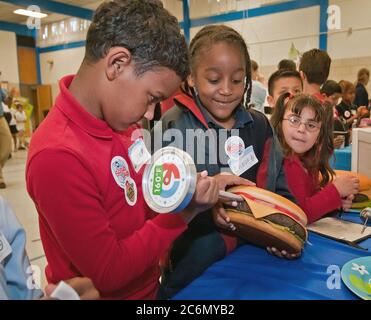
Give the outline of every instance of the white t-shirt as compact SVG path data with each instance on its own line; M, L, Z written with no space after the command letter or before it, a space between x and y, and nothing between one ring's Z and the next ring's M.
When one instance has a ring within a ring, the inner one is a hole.
M17 109L14 115L15 115L17 129L18 131L23 130L24 132L25 128L25 123L27 119L26 114L24 111L19 111Z
M267 91L265 87L258 81L252 81L252 88L251 99L250 103L254 104L254 109L264 113L264 104L266 99L267 93Z

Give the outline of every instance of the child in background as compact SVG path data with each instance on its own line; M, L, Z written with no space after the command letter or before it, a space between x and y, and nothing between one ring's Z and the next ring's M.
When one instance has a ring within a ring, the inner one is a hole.
M279 69L273 73L270 77L268 81L268 94L267 100L271 108L274 108L278 99L281 95L285 93L289 93L292 95L296 95L302 93L303 89L303 83L299 72L295 70Z
M154 137L160 128L164 133L168 128L181 133L184 140L178 143L175 139L171 144L183 149L193 145L194 149L191 155L195 160L197 171L206 170L218 179L225 177L221 172L232 172L226 161L228 158L229 136L236 141L235 145L241 153L249 147L253 150L251 154L258 160L249 167L244 168L240 176L253 182L261 187L293 199L288 191L282 168L282 155L279 144L267 119L264 114L253 109L246 109L251 95L251 71L250 60L246 44L241 35L230 27L218 25L204 27L195 36L189 46L191 74L187 79L183 93L174 98L176 105L163 115L162 122L155 126ZM237 246L237 239L217 229L211 211L197 218L189 225L189 229L175 241L170 254L170 262L163 274L160 293L160 298L169 298L197 277L214 262L222 258ZM216 224L221 227L229 227L228 219L221 208L215 214ZM203 144L199 152L196 147L201 144L199 137L205 134L210 134L209 144ZM190 140L184 139L190 130L199 133ZM201 152L205 155L204 162L197 161ZM297 257L284 252L283 255L288 258ZM238 130L238 135L233 134L233 130ZM240 184L247 184L240 178ZM222 133L226 133L224 141ZM244 97L246 91L246 102ZM214 156L216 161L212 162Z
M300 61L299 68L300 74L302 78L303 82L303 92L315 96L321 103L325 102L320 92L320 88L327 79L329 74L331 63L331 59L327 52L317 49L312 49L304 53Z
M13 139L14 145L13 149L15 153L17 150L17 136L18 132L17 127L17 123L15 117L15 112L17 111L10 107L12 104L12 99L9 95L3 104L4 112L5 117L6 115L6 119L8 122L9 128Z
M325 101L328 105L333 110L334 118L334 131L341 132L346 132L344 125L340 119L339 115L336 108L342 95L342 90L340 85L336 81L332 80L327 80L322 86L320 91ZM349 135L347 134L346 136L342 135L334 135L334 148L338 148L349 145Z
M253 108L263 113L264 113L264 104L266 99L267 93L267 91L262 81L259 80L260 75L259 72L259 67L256 61L252 60L251 61L251 68L252 86L250 103L252 107Z
M320 92L322 95L325 101L331 105L336 116L338 117L337 110L336 112L336 107L339 103L339 101L342 96L342 89L341 87L336 81L332 80L327 80L323 85L320 90Z
M277 68L279 70L285 70L296 71L297 69L296 64L293 60L287 59L283 59L278 63Z
M14 115L16 122L16 126L18 133L17 135L19 143L18 144L18 150L25 150L26 148L25 135L25 124L27 120L27 117L22 105L20 102L16 101L15 103L16 109Z
M276 131L285 155L284 166L289 189L297 200L298 204L305 212L308 218L308 223L314 222L326 214L341 207L345 210L349 210L354 196L358 192L359 182L357 178L349 175L345 175L333 178L333 171L329 165L330 151L330 146L326 146L326 142L332 137L332 124L325 121L329 118L326 113L330 114L330 120L332 117L332 108L324 108L318 100L310 95L302 94L293 97L286 93L279 98L270 122Z
M344 124L345 130L351 130L353 124L355 120L358 120L357 107L354 103L355 96L356 92L354 84L345 80L338 82L342 89L342 101L336 107L337 112L340 118Z
M320 87L324 84L327 79L329 75L331 63L331 59L327 52L317 49L311 49L303 54L300 60L299 71L303 81L303 91L305 94L309 94L315 97L326 109L325 100L320 91ZM327 135L328 141L324 142L324 146L328 148L327 153L332 154L334 150L334 140L332 135ZM333 123L333 118L329 111L324 114L327 115L328 119L323 119L323 123Z

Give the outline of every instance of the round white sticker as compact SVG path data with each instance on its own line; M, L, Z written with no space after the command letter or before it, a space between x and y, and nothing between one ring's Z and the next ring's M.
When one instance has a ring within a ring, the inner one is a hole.
M111 163L111 171L114 178L117 184L123 189L125 189L125 181L129 176L130 178L130 173L128 164L124 158L120 156L116 156L112 158Z
M228 157L232 159L236 159L240 157L243 152L245 148L245 146L244 142L240 137L236 136L232 136L228 138L225 143L225 151Z

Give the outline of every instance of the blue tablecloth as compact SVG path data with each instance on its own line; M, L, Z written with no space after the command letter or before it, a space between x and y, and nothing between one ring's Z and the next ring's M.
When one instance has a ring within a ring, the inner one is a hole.
M330 165L333 169L350 171L351 169L351 152L352 148L351 145L348 146L342 149L335 149L334 155L331 157L330 161Z
M173 299L301 299L359 299L344 284L339 277L342 266L348 261L359 257L371 255L371 238L359 243L362 247L368 248L369 251L354 248L346 244L329 239L310 232L309 241L301 257L295 260L287 260L278 258L268 254L265 250L251 245L244 245L237 249L224 259L214 264L206 270L204 274L176 295ZM358 212L343 214L343 219L361 223Z

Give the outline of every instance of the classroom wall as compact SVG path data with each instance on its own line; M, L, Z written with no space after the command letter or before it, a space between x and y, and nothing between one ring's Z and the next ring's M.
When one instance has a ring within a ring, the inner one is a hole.
M275 71L278 61L285 58L289 58L289 49L292 43L300 52L319 47L319 6L309 8L280 13L254 18L224 23L240 31L248 45L251 58L257 61L260 66L260 70L267 80L271 73ZM338 81L344 79L355 82L358 69L365 67L371 69L371 0L330 0L329 5L339 5L341 22L340 30L330 30L328 34L328 52L332 59L332 64L329 78ZM204 16L207 11L214 12L218 9L214 2L208 8L206 0L197 10L191 8L190 13L192 18ZM257 6L257 1L246 2L237 1L237 10L249 9ZM200 28L201 27L191 28L191 39ZM367 88L371 95L371 81ZM288 40L283 39L293 38Z
M14 32L0 31L0 69L1 73L0 80L9 82L9 88L14 86L19 87L19 77L18 64L17 51L16 36Z
M370 17L371 11L371 1L367 0L331 0L328 5L335 5L339 6L341 15L341 26L340 30L330 30L328 36L328 45L327 50L332 59L332 61L329 78L338 81L345 79L352 82L356 81L358 69L365 67L371 69L371 21ZM275 71L277 62L281 59L289 57L287 56L283 57L284 53L282 46L285 42L278 42L272 45L277 49L270 59L263 59L267 51L266 45L259 45L251 46L250 53L253 59L257 60L261 67L261 71L267 80L271 73ZM291 28L298 28L303 35L307 34L307 31L301 29L300 25L307 27L314 31L312 24L316 20L312 12L308 9L303 9L301 17L303 21L298 23L295 19L296 14L299 10L292 11L293 15L287 15L290 21L296 21ZM302 51L303 39L293 40L296 48ZM274 32L279 32L284 28L277 23L273 27L279 29ZM308 42L315 45L311 47L318 47L313 38ZM371 96L371 82L366 86ZM308 49L309 45L305 45L303 49ZM286 35L293 34L289 30ZM277 15L285 16L284 12ZM257 19L267 19L269 16ZM349 33L349 28L353 29ZM249 39L244 35L246 40Z
M319 46L319 6L309 8L296 10L243 20L239 20L223 23L239 31L248 45L251 57L261 66L265 66L276 65L280 59L287 58L292 44L300 51L305 51ZM196 28L191 28L191 38L202 28L201 26ZM306 24L301 23L305 20ZM286 21L290 21L289 25Z
M53 102L59 93L58 80L64 76L70 74L74 74L77 72L80 65L83 59L85 52L85 47L80 47L78 48L68 49L56 51L49 52L40 54L40 62L41 76L42 84L49 84L52 86L52 90ZM50 61L53 61L53 64L51 65Z
M330 4L334 4L339 6L341 10L341 31L346 31L339 33L329 34L328 39L328 51L333 60L330 74L330 78L338 81L344 79L351 81L355 81L358 70L363 67L371 68L371 1L367 0L330 0ZM368 91L371 97L371 81L367 87ZM352 27L352 33L346 32ZM358 31L356 29L364 29Z
M189 0L189 4L190 8L189 13L191 19L194 19L212 15L222 14L223 13L244 10L255 8L266 5L282 3L288 1L286 0L230 0ZM165 1L162 2L166 3Z
M244 37L249 47L251 58L257 61L266 79L274 71L279 60L289 57L289 51L292 44L301 52L314 48L319 46L319 6L248 19L229 22L224 23L239 31ZM333 61L330 73L330 78L336 80L346 79L355 82L357 70L362 67L367 67L371 69L371 8L371 0L329 0L330 5L339 5L341 12L341 30L330 31L328 37L328 51ZM56 51L42 54L40 58L42 82L52 84L54 99L58 91L57 80L65 74L76 72L84 54L84 48L78 48L61 51ZM216 14L220 8L215 0L208 1L190 0L190 17L194 18ZM257 7L263 0L241 1L230 1L223 4L229 10L242 10ZM164 0L164 6L182 22L182 1ZM46 60L54 58L54 65L52 69L46 64ZM201 27L191 28L191 39ZM352 33L346 32L350 27L354 29ZM367 87L371 94L371 82ZM268 4L273 1L265 0L264 3ZM360 27L365 30L357 31Z

